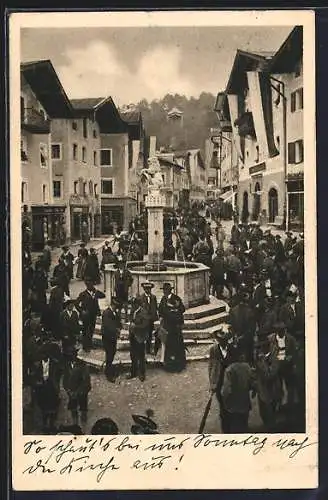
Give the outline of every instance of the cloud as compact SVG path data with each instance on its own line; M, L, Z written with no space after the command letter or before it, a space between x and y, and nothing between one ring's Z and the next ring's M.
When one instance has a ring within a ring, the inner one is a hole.
M136 70L126 65L126 63L120 60L118 54L113 47L100 40L92 42L83 48L68 49L65 55L67 60L66 64L56 68L64 88L70 98L94 97L111 95L117 104L135 102L144 98L151 99L160 98L167 93L180 93L189 96L197 93L191 80L181 74L181 52L179 48L158 46L145 51L136 65Z

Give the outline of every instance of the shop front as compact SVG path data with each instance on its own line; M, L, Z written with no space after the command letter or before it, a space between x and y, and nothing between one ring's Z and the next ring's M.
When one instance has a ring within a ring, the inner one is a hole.
M41 251L48 240L52 246L59 246L65 243L66 239L65 220L65 214L66 206L31 206L32 220L32 250L37 251Z
M128 198L102 198L101 203L101 234L106 235L115 234L118 228L123 228L124 230L128 230L130 222L137 212L137 204L136 200L126 197Z
M92 216L89 212L89 206L81 206L71 205L70 209L71 225L71 241L81 241L88 242L92 233L91 221L90 220Z
M289 178L287 184L287 205L288 219L287 221L288 229L293 230L298 230L302 231L304 228L304 181L303 177L299 176L294 178Z

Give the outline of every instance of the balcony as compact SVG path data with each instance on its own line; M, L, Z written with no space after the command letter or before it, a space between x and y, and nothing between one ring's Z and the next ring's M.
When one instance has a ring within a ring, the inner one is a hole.
M43 113L39 111L34 108L26 108L22 110L21 119L21 127L27 131L38 134L50 134L50 120L46 118Z
M235 126L237 126L239 135L243 137L248 136L252 136L250 137L256 138L256 135L254 126L253 117L251 112L247 111L239 116L239 117L235 122Z

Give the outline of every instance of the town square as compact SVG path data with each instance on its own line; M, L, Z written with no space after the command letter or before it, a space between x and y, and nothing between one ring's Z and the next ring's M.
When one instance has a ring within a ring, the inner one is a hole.
M305 432L305 298L304 247L307 236L304 228L303 27L272 27L266 37L266 27L244 28L232 38L233 28L199 28L199 47L221 36L231 60L223 66L226 78L216 87L205 82L219 78L198 59L192 59L196 33L169 32L171 47L164 48L169 29L157 32L159 44L151 28L121 32L89 34L76 30L61 39L68 46L65 64L50 43L50 34L27 29L21 38L21 140L22 366L23 434L216 434ZM133 84L105 44L111 37L118 53L129 60L117 40L132 35L140 61ZM112 64L104 81L89 70L110 56ZM168 62L166 75L159 66L167 54ZM190 83L197 74L197 60L201 67L198 84ZM141 44L156 44L149 55ZM91 65L83 65L83 49ZM217 49L223 61L225 51ZM190 55L190 65L183 64Z

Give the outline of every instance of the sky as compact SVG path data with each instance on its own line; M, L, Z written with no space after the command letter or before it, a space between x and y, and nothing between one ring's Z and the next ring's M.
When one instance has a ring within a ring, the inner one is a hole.
M237 49L275 52L284 41L292 29L292 26L266 27L155 27L117 28L113 27L99 28L22 28L21 33L21 62L44 59L50 59L69 98L96 97L106 97L111 95L117 105L136 103L144 98L148 100L159 99L168 93L177 93L197 97L204 91L216 94L225 88Z

